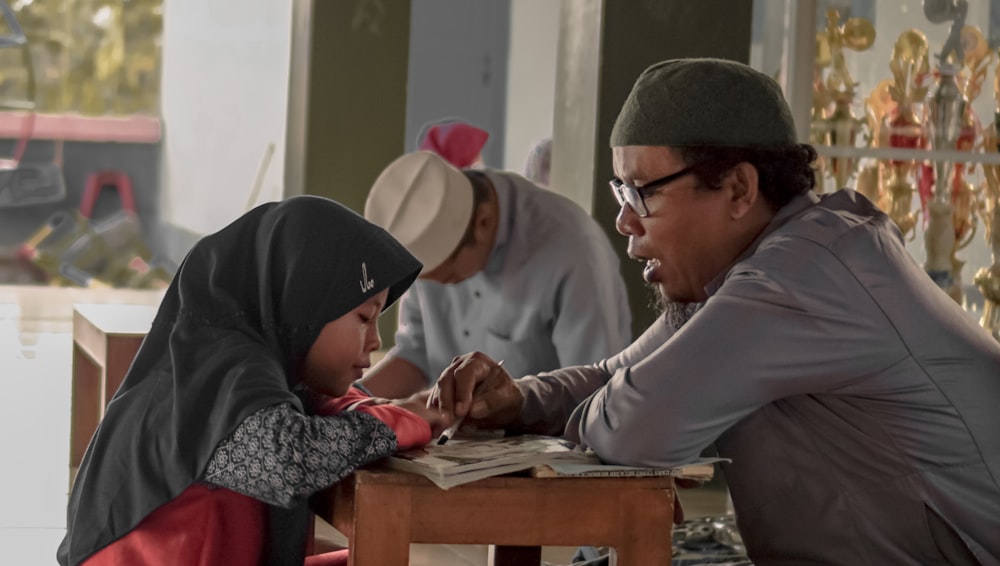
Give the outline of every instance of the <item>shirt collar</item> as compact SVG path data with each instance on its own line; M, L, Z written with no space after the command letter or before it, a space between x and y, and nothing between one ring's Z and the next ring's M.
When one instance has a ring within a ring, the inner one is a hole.
M793 217L807 209L819 203L821 199L814 191L810 190L805 193L798 195L778 211L765 228L754 240L749 247L716 277L706 285L705 290L709 297L713 296L723 284L733 266L754 254L762 241L768 236L785 224Z
M511 236L512 229L511 225L512 217L513 198L509 178L500 172L489 170L482 170L489 180L495 191L497 199L499 219L494 244L490 257L484 270L489 273L496 273L502 268L504 261L506 246Z

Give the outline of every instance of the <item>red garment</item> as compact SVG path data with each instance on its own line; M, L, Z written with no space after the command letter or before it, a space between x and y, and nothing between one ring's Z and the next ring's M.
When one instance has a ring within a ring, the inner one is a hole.
M112 566L133 565L154 566L247 566L260 564L265 542L267 509L265 504L255 499L224 488L214 488L198 483L188 488L178 497L156 510L125 536L96 553L83 563L87 566ZM306 557L305 566L347 566L347 550Z
M265 503L223 488L214 489L199 483L191 486L173 500L156 510L125 536L99 551L85 561L86 566L137 564L148 566L188 565L193 566L212 566L221 564L244 565L258 565L263 550L267 511Z
M267 506L261 501L224 488L212 488L197 482L178 497L157 509L123 537L94 554L83 563L87 566L116 566L140 563L144 566L238 566L259 564L263 553L267 529ZM431 428L422 418L393 404L374 404L377 400L352 387L346 396L335 398L328 398L315 409L317 414L330 416L345 410L354 410L367 413L381 420L396 433L399 450L426 445L431 439ZM346 566L348 550L306 557L305 566Z
M397 438L397 450L401 451L424 446L430 442L432 432L428 423L421 417L401 407L388 403L384 400L371 397L355 387L351 387L345 395L340 397L325 397L312 409L315 414L327 416L333 415L345 410L352 410L366 413L377 418L392 429Z

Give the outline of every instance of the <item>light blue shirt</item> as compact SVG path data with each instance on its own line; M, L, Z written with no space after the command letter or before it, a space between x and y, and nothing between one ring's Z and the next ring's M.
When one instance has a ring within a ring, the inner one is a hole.
M515 173L486 171L499 199L500 218L494 247L485 269L461 283L446 285L419 279L401 299L399 326L391 353L420 367L432 384L455 356L478 349L496 360L504 360L504 368L514 377L568 366L595 362L622 350L631 340L631 319L624 283L620 275L618 258L602 228L583 209L562 195L540 188Z

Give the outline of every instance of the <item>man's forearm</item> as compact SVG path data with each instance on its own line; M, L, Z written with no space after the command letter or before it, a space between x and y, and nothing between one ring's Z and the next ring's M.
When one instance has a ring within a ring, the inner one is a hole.
M609 375L597 365L574 366L523 378L514 382L524 397L520 416L511 428L515 432L553 435L557 436L562 435L567 420L577 406L608 381Z
M621 368L632 366L647 357L664 343L699 309L701 305L673 303L668 305L665 313L628 347L614 356L592 365L570 367L523 378L516 383L524 398L521 415L515 424L518 431L544 434L561 435L575 408L608 382L613 374Z

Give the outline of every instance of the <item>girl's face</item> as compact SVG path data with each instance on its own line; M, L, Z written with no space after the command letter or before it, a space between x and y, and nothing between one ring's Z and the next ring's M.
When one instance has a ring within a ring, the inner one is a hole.
M302 381L311 389L330 396L339 397L346 393L354 381L360 379L365 369L371 366L370 353L382 347L377 326L377 319L388 298L388 289L386 289L337 319L326 324L309 350L304 361Z

